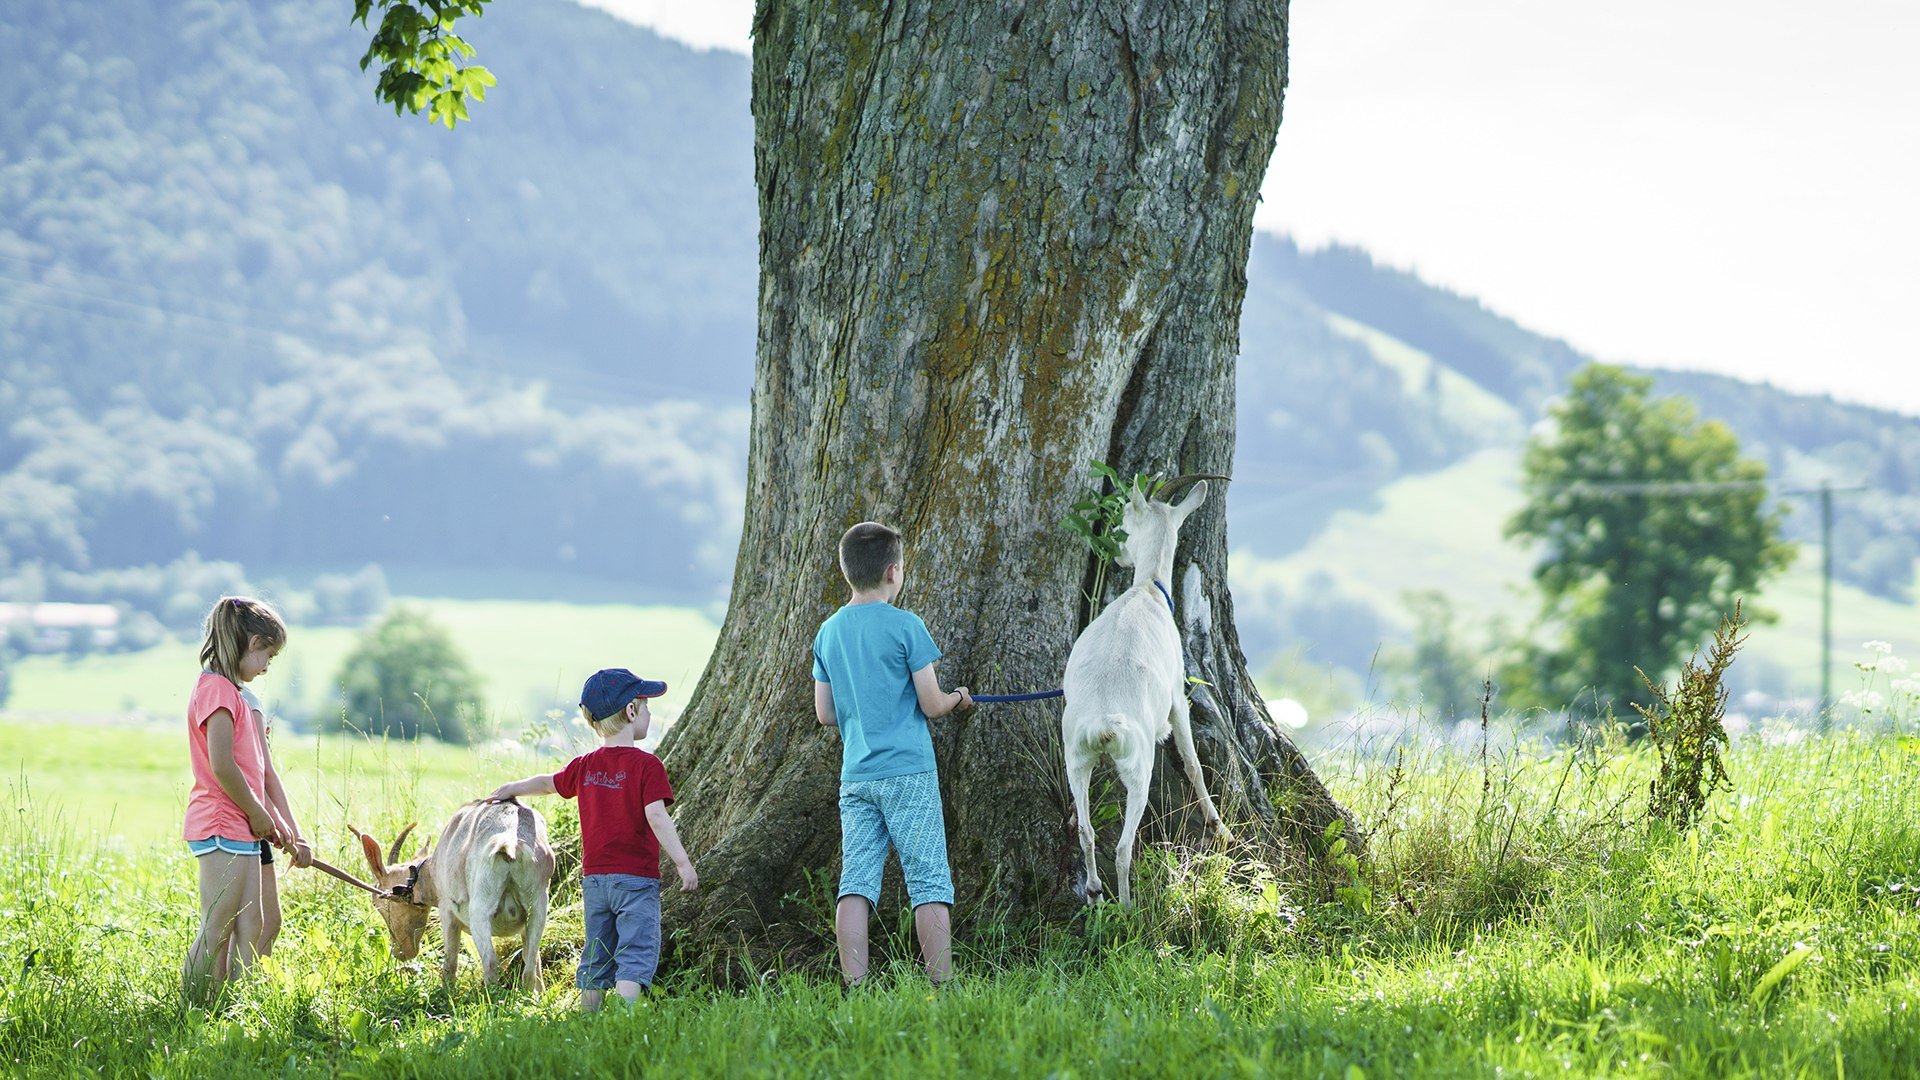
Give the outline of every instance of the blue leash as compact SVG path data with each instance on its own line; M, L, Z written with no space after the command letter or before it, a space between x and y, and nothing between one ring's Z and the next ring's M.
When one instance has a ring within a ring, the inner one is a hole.
M971 698L976 704L985 703L996 703L1019 702L1056 698L1064 696L1061 688L1051 690L1018 694L994 695L975 694ZM1167 602L1170 614L1174 613L1174 605L1168 589L1158 579L1154 579L1154 583Z
M980 694L973 695L972 700L976 703L996 703L1029 701L1063 697L1063 690L1058 689L1021 694L989 695Z

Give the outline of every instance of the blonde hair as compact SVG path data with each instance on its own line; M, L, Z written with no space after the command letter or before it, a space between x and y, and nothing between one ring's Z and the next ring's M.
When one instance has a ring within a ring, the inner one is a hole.
M636 697L607 717L595 718L584 704L578 706L582 717L595 732L603 736L612 736L616 734L630 723L626 708L635 700L643 700Z
M263 646L276 650L284 646L287 638L287 628L278 613L265 602L245 597L225 596L215 604L205 620L205 635L200 653L200 662L203 668L221 674L238 685L240 663L253 637L259 637Z

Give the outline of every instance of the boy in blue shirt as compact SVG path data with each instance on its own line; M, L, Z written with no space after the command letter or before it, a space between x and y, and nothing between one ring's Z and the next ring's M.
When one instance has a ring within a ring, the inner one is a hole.
M848 603L822 623L813 644L816 716L820 724L838 727L843 745L840 797L843 866L836 911L836 936L844 982L850 987L868 972L868 926L871 909L876 905L889 843L900 856L926 972L937 986L950 976L950 922L953 894L936 766L927 721L973 707L969 690L942 691L933 667L940 654L919 616L892 606L902 587L902 534L881 523L863 522L846 531L839 545L839 564L852 592Z

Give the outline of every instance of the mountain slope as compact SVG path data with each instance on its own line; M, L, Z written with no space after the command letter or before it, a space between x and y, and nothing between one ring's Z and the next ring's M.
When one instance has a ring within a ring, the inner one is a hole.
M576 574L626 598L709 600L732 573L755 336L756 232L746 58L687 49L564 0L496 4L470 32L501 84L455 134L382 110L356 64L367 35L339 10L279 0L190 0L168 5L15 0L0 16L0 314L0 597L48 597L52 571L164 563L192 550L259 569L421 565L483 593L514 575ZM1386 505L1394 484L1511 452L1581 356L1566 345L1349 248L1303 251L1286 238L1258 235L1247 272L1232 527L1235 546L1267 560L1309 550L1337 515ZM1908 589L1920 536L1920 421L1710 377L1662 373L1661 388L1691 393L1789 483L1864 479L1875 491L1841 501L1836 550L1843 578L1892 597ZM1249 641L1275 640L1299 613L1248 602ZM1362 638L1395 620L1388 598L1361 604Z

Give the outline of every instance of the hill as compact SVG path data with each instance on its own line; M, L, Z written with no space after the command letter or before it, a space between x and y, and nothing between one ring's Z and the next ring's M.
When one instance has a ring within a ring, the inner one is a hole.
M435 595L520 596L526 580L576 582L587 598L700 605L725 594L740 519L756 301L755 211L745 57L691 50L564 0L496 4L469 32L501 84L456 134L384 112L356 64L366 36L339 12L286 1L196 0L163 8L117 0L81 5L22 0L0 17L0 329L0 599L110 599L180 627L181 611L121 587L135 567L178 581L202 559L235 561L256 582L380 563L395 580L433 578ZM1285 238L1259 235L1248 267L1231 535L1248 559L1299 561L1347 517L1386 507L1400 486L1512 452L1566 376L1588 358L1483 306L1343 247L1305 252ZM1873 486L1840 506L1835 558L1842 580L1893 603L1907 600L1920 543L1920 420L1714 377L1661 372L1661 390L1690 394L1790 486L1830 477ZM1250 649L1302 644L1357 655L1398 622L1397 601L1341 585L1348 572L1330 563L1313 586L1253 592L1241 607ZM1513 556L1496 546L1462 551L1448 578ZM1796 513L1789 527L1804 540L1818 523ZM1423 532L1456 519L1442 500Z

